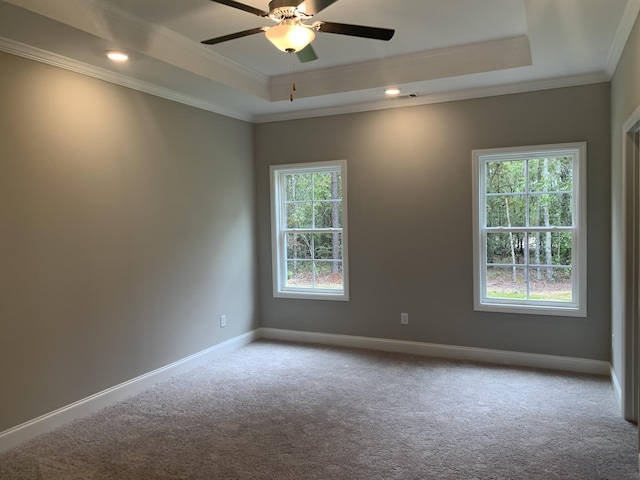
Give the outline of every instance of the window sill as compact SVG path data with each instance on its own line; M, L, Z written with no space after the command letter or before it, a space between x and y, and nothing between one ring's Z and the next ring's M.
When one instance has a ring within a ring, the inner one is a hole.
M586 309L581 309L577 307L540 306L532 305L512 305L496 303L487 303L477 303L473 306L475 311L480 311L500 313L555 316L576 317L587 318Z
M282 298L291 299L308 300L343 301L349 301L348 295L344 293L324 293L316 292L312 293L310 292L288 291L277 291L273 293L274 298Z

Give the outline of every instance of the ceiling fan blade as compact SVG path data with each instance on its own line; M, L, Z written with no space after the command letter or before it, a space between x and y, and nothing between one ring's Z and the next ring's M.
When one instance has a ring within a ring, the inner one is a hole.
M202 41L201 44L212 45L243 37L259 33L265 32L267 27L259 27L252 29L238 32L231 34Z
M231 0L210 0L214 2L225 5L241 10L263 17L268 17L268 13L256 8Z
M304 63L316 60L318 58L311 44L309 44L303 49L295 53L298 59L302 63Z
M394 36L395 30L390 29L357 25L320 21L313 24L315 29L321 32L330 33L353 36L388 41Z
M300 2L299 9L303 3L305 13L309 15L315 15L329 6L336 2L338 0L305 0Z

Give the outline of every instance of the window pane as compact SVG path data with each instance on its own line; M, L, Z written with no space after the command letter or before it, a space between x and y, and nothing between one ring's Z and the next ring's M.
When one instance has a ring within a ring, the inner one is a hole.
M530 196L529 214L530 216L530 226L572 226L573 222L572 217L572 195L568 193L554 193L552 194L534 194Z
M495 227L499 226L510 227L515 226L522 227L526 226L525 221L526 201L524 195L511 195L507 196L490 196L486 198L486 223L487 227Z
M573 247L572 240L574 235L570 232L537 232L529 234L529 261L531 265L548 265L567 266L572 265L572 253Z
M342 228L342 207L341 202L332 201L314 202L314 208L315 228Z
M284 200L289 201L312 200L312 174L284 174L285 192Z
M310 260L287 260L287 287L313 287L313 262Z
M529 273L530 287L530 298L533 300L560 301L573 302L572 289L571 268L563 268L541 267L539 268L531 268Z
M286 211L287 219L286 224L287 228L302 228L307 229L312 228L312 202L303 202L301 203L290 203L286 204Z
M521 267L497 267L491 266L487 267L486 286L486 296L489 298L514 299L526 299L525 268Z
M333 189L334 195L332 195L332 198L342 200L343 196L343 191L342 176L341 172L337 171L332 173L333 177L331 178L337 182L337 189L335 188Z
M331 233L334 256L333 260L342 260L343 256L343 237L342 233Z
M314 202L313 209L314 207L314 214L315 228L330 228L332 223L332 206L331 202L322 201L324 202Z
M552 157L550 158L531 159L528 163L529 173L529 190L532 192L545 192L572 191L573 187L573 159L570 157Z
M314 187L314 200L328 200L332 198L332 176L331 172L325 172L321 173L316 173L313 175ZM337 188L337 184L333 187Z
M287 249L287 259L311 259L312 243L312 234L306 234L286 233Z
M502 161L498 162L487 162L486 179L486 193L502 193L525 192L526 188L525 181L525 165L523 161Z
M487 263L492 264L524 264L524 251L523 244L524 234L521 232L513 233L487 233Z
M313 177L314 185L314 200L321 200L342 199L342 175L338 170L333 172L316 173Z
M316 261L316 287L324 288L341 289L342 287L342 262L324 261Z
M341 242L342 237L340 233L332 234L334 233L325 233L321 234L317 234L313 235L315 248L314 251L314 259L331 260L340 259L342 247Z

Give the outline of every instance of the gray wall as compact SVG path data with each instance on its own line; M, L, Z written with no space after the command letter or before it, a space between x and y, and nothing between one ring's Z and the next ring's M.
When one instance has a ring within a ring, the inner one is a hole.
M256 125L256 176L258 201L261 325L267 327L407 340L578 357L608 361L610 356L610 84L594 85L382 111ZM471 151L475 149L580 141L588 141L588 318L578 318L473 312L472 245ZM268 167L272 164L318 161L347 158L348 172L350 302L339 302L274 299L272 295ZM400 312L409 312L409 326L400 325Z
M384 111L264 124L254 126L0 52L0 379L0 432L11 427L243 333L261 326L480 347L610 360L610 100L609 83ZM589 317L577 318L481 313L472 310L471 149L577 141L588 141ZM268 165L344 158L348 160L349 194L351 302L327 302L272 298ZM638 99L637 60L619 97ZM399 312L410 312L409 326L400 326ZM218 328L218 315L227 314L228 327Z
M257 327L256 291L255 206L253 163L253 125L244 123L0 52L0 390L0 432L8 428L165 365ZM227 314L228 326L220 330L218 315Z
M625 239L623 235L623 228L624 222L622 214L623 196L623 182L622 131L624 123L640 104L640 20L636 20L635 26L629 38L611 83L611 105L612 171L612 297L613 368L619 381L622 381L623 359L622 333L624 318L624 288L625 279L622 273L624 265L631 260L624 257L624 251Z

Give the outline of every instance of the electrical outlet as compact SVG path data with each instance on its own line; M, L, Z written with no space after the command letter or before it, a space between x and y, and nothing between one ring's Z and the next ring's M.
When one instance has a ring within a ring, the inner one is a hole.
M222 328L226 326L226 315L221 315L220 318L220 327Z
M401 324L405 325L408 324L408 313L401 313Z

